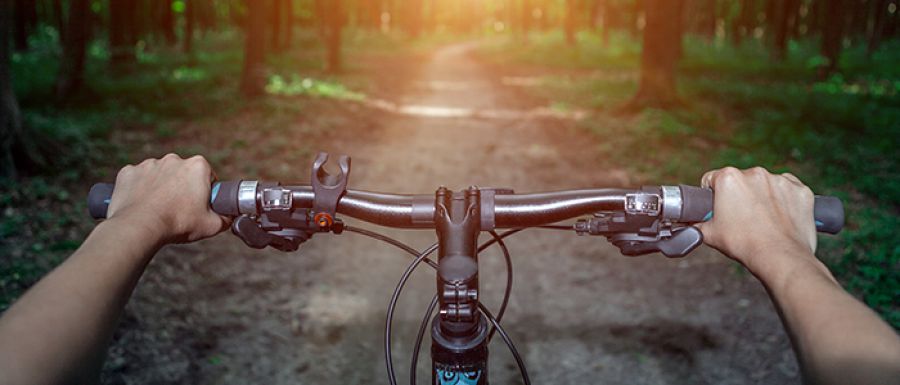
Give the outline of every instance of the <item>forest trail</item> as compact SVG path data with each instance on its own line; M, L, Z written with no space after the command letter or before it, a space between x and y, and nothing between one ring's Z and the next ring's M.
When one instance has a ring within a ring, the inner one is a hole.
M208 384L387 383L382 352L384 313L392 291L410 258L395 248L355 234L318 235L294 254L249 250L229 233L197 244L166 247L150 266L129 306L111 356L106 372L108 383L175 383ZM682 260L671 260L658 256L626 259L602 238L579 237L571 234L532 229L509 239L516 275L505 326L523 355L534 383L579 384L786 384L799 382L796 364L779 320L761 285L716 253L705 248ZM322 150L353 155L350 185L354 189L428 194L441 185L456 189L471 185L509 187L521 192L584 187L621 186L632 182L623 170L610 169L595 154L596 138L576 128L572 117L534 114L547 104L524 96L471 55L471 44L442 47L431 56L411 88L389 101L398 111L370 108L381 129L373 135L342 141ZM414 334L434 290L433 273L423 266L407 286L394 319L394 360L401 383L406 383ZM486 305L497 308L507 277L497 249L481 255L481 278ZM491 347L490 379L497 384L519 383L518 370L499 338ZM374 228L423 249L435 240L432 231L405 232ZM429 382L427 344L419 365L419 383ZM132 362L152 365L136 368Z

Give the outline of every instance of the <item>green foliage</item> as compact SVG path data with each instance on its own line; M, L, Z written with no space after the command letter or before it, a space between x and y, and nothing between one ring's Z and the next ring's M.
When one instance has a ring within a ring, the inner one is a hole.
M577 34L577 43L573 48L566 45L564 34L560 31L556 30L547 33L533 33L528 36L527 43L517 36L508 36L495 40L483 48L483 52L490 58L497 60L513 60L524 63L555 67L584 69L601 67L606 70L632 68L634 64L640 57L640 43L627 33L614 32L610 34L610 40L607 44L603 42L602 37L594 33L584 32Z
M295 49L268 56L270 73L290 75L272 76L270 85L275 95L295 95L291 98L270 96L248 101L237 92L243 56L241 32L228 29L207 33L195 42L195 52L188 56L179 50L142 41L137 44L137 63L121 68L110 68L108 47L103 40L91 41L86 64L87 90L66 105L54 102L53 89L58 70L59 40L54 28L41 27L31 38L29 52L15 54L11 64L13 86L21 104L26 132L37 144L47 137L60 144L41 149L49 158L44 167L17 181L0 180L0 312L77 247L94 223L86 215L84 196L92 182L112 179L118 166L172 151L184 156L203 154L219 172L290 181L297 177L293 164L306 164L312 153L306 142L286 142L285 137L313 137L328 125L308 117L298 126L299 117L308 115L308 104L321 99L359 100L364 95L352 90L365 88L366 80L354 75L327 76L320 69L324 50L314 30L297 30L293 41ZM399 53L404 41L400 37L349 31L345 48L355 53ZM438 39L422 39L412 50L422 49ZM267 161L260 153L279 160L277 164L260 164ZM256 159L260 162L239 162L244 159Z
M485 49L485 56L496 61L510 60L531 65L568 68L567 75L554 74L540 78L535 93L576 106L595 108L598 112L581 124L601 139L600 153L609 160L642 175L642 180L657 183L683 183L698 179L705 170L726 165L745 167L761 165L775 172L792 171L819 193L838 195L846 204L848 222L845 231L837 237L823 237L819 254L849 291L855 293L896 328L900 328L900 250L894 233L900 224L900 159L896 149L900 147L900 51L897 41L888 42L868 59L863 46L846 49L839 67L841 73L823 81L815 81L817 67L821 65L814 42L792 42L785 62L773 62L763 44L752 39L739 47L691 38L687 39L681 64L680 90L685 102L682 107L669 111L647 110L633 116L619 115L615 109L634 94L639 55L587 53L602 46L567 46L558 35L533 35L529 46L500 41ZM620 40L618 52L632 52L628 40ZM508 49L516 54L508 58L498 54ZM594 69L585 75L584 68Z
M268 93L275 95L289 96L306 95L328 98L348 100L364 100L366 96L360 93L351 91L341 84L333 82L319 80L308 77L304 78L294 73L288 81L277 75L272 76L265 88Z
M22 182L0 181L0 228L0 292L0 311L5 310L22 292L39 279L80 245L85 233L85 227L81 225L85 207L68 190L59 188L59 183L69 183L77 175L69 174L56 179L32 178Z

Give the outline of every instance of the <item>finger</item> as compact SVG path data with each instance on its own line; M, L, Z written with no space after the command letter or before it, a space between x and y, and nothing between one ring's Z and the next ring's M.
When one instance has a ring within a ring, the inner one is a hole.
M710 241L714 239L714 226L709 222L705 222L699 223L693 225L700 230L703 235L703 241L707 244L711 244Z
M804 185L801 180L791 173L784 173L780 175L793 183L798 185L800 186L804 186Z
M718 170L719 169L715 170L712 170L705 173L701 178L701 187L706 188L712 188L712 181L715 174Z
M229 227L230 223L230 219L226 217L221 216L211 211L209 216L208 214L205 219L206 223L205 222L206 227L209 231L209 235L214 235L219 233L223 231Z

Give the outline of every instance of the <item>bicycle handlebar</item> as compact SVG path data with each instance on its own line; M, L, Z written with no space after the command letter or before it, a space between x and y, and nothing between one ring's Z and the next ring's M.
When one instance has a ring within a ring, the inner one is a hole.
M653 186L640 189L591 189L522 194L515 194L507 190L484 190L492 206L489 210L482 210L482 218L497 228L512 228L538 226L605 211L632 211L646 209L643 215L656 215L677 223L691 224L706 221L712 217L713 193L710 189L683 185L679 186ZM434 228L434 195L412 195L390 194L356 190L347 190L337 203L337 213L382 226L402 228ZM276 186L277 184L252 181L227 181L215 183L212 188L211 206L215 212L225 216L258 215L267 204L288 204L291 209L312 207L314 199L313 188L308 185ZM844 210L841 200L832 196L815 196L814 217L818 231L833 234L839 233L844 226ZM88 210L95 219L105 218L114 185L101 183L93 186L88 197ZM660 202L635 201L631 198L650 191L659 191ZM281 195L273 197L262 197L262 191L265 186L277 188ZM648 204L649 208L635 207L635 205Z

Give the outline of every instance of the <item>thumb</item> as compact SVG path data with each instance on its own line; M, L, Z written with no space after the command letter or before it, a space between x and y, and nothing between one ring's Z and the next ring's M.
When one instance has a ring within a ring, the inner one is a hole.
M214 212L210 211L204 220L204 224L205 232L210 236L215 235L225 230L230 226L231 222L231 218L229 217L219 215Z
M715 242L714 243L715 237L715 227L711 221L707 222L697 223L693 225L700 230L703 235L703 241L705 244L713 246Z

